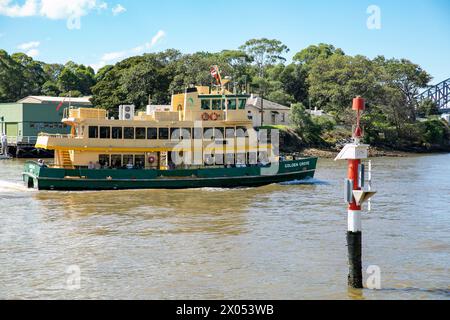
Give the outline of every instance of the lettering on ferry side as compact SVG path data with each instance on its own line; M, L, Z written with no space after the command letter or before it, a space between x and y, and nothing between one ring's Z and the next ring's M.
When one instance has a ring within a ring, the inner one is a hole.
M302 166L309 166L310 163L308 162L302 162L300 163L289 163L285 165L285 168L296 168Z

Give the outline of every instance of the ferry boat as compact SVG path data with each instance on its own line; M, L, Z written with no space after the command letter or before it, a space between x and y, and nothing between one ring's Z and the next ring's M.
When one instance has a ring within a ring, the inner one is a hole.
M118 119L111 117L105 109L79 108L65 108L62 122L72 128L69 135L59 135L40 133L35 147L55 151L54 163L46 164L42 162L26 162L22 178L27 187L42 190L108 190L131 189L173 189L215 187L220 188L255 187L276 183L313 178L318 158L279 157L275 144L276 137L265 136L264 130L255 130L245 108L249 95L232 93L220 85L215 88L200 86L187 88L184 92L172 95L170 106L147 106L147 110L136 113L132 105L120 106Z

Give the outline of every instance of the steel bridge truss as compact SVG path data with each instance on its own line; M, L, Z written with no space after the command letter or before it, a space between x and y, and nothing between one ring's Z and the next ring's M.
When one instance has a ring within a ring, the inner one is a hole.
M441 111L450 111L450 78L436 85L431 87L425 91L418 95L418 101L422 101L426 99L429 99L437 103L438 106Z

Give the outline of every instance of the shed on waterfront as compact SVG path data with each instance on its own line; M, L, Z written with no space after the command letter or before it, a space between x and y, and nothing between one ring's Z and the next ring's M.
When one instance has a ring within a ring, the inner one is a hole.
M20 143L31 144L35 143L37 137L40 132L45 132L55 134L65 134L69 133L69 129L65 125L61 123L64 109L70 106L77 107L93 107L89 97L72 98L41 96L29 96L16 102L10 103L0 103L0 133L6 133L9 144L16 144ZM62 101L62 105L57 112L56 108Z

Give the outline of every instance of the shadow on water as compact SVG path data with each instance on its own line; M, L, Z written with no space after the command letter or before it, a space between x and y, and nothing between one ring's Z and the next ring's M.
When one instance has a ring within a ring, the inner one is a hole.
M285 186L286 185L325 185L329 185L331 184L327 181L326 181L313 178L309 179L301 180L296 180L292 181L279 183L279 185Z
M384 292L403 293L413 293L411 294L422 293L436 295L441 296L446 298L450 298L450 288L443 289L441 288L427 289L411 287L408 287L404 288L383 288L376 291Z
M366 289L358 289L348 288L347 295L349 299L356 300L365 300L372 294L376 293L387 294L392 293L396 296L407 296L410 294L416 296L419 294L428 294L434 296L434 297L439 296L446 299L450 298L450 288L444 289L439 288L431 289L427 289L412 287L406 287L404 288L386 288L378 289L374 290L365 288ZM383 295L385 297L389 296Z
M128 224L127 233L139 236L144 236L166 234L190 234L199 233L229 235L236 235L247 233L249 224L247 213L252 207L254 203L260 201L278 189L275 185L262 188L250 189L218 189L214 188L173 190L133 190L111 191L63 192L37 192L32 196L39 203L44 219L54 221L66 219L84 224L93 219L96 224L104 225L112 232L125 231L120 227Z

